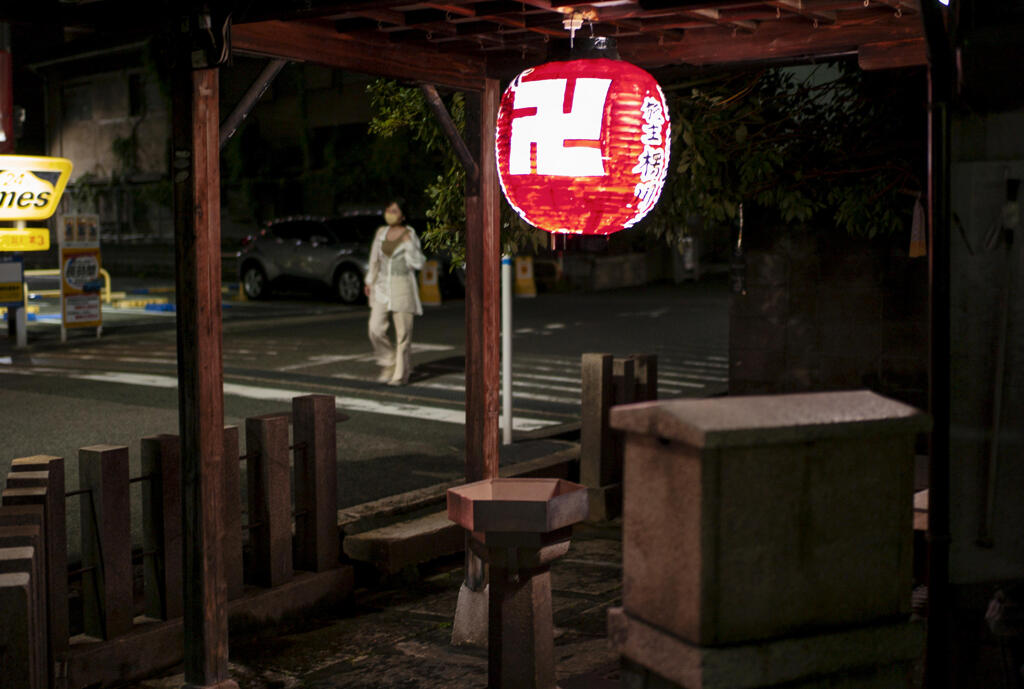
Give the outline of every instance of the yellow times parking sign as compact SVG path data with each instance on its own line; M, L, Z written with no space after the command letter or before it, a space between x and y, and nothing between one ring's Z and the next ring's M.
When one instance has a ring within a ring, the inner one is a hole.
M44 220L52 216L63 193L72 169L72 161L62 158L28 156L0 155L0 220Z

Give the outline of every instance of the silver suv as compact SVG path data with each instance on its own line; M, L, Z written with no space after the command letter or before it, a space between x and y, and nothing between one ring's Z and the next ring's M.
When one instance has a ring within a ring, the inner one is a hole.
M368 268L369 249L375 230L382 222L380 215L366 215L333 218L308 216L285 217L269 221L257 234L247 238L238 254L239 278L248 299L265 299L275 287L304 284L330 288L335 298L346 304L355 304L363 299L363 281Z

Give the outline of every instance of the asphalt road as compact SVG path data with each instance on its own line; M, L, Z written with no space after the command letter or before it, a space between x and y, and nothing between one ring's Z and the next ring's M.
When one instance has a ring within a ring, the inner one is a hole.
M265 303L225 302L224 316L225 423L243 426L245 417L287 410L294 395L332 393L349 419L338 426L339 504L350 505L460 477L464 467L464 312L462 300L430 308L414 323L414 374L408 387L391 388L378 384L366 334L367 308L342 306L294 295ZM59 323L46 317L54 309L46 304L29 328L29 348L17 351L11 341L0 341L0 476L5 476L12 458L37 454L61 455L67 459L69 491L77 486L77 449L94 444L121 444L129 446L133 476L139 473L140 438L157 433L177 433L176 342L173 311L105 310L103 336L74 330L66 343L59 343ZM579 363L582 352L658 354L659 397L705 397L726 392L729 293L723 280L588 293L547 294L514 301L513 377L515 435L578 420L580 389ZM503 464L557 449L556 443L516 442L502 449ZM79 510L69 502L69 516Z

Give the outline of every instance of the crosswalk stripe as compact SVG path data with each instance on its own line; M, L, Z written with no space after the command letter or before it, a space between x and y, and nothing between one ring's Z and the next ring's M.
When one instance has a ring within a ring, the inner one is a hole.
M465 424L465 410L398 402L384 402L348 396L335 396L336 405L350 412L362 412L459 424ZM177 377L146 374L113 372L71 374L67 377L98 382L107 382L159 388L177 388ZM266 401L290 402L294 397L310 394L306 391L272 388L225 382L223 386L224 394ZM514 417L513 430L530 431L558 424L557 420L540 419L525 417Z

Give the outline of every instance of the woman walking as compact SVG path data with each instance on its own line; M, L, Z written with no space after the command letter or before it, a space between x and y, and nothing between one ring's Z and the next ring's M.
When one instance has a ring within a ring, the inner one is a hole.
M422 268L425 260L418 238L413 228L404 224L404 215L398 203L393 201L384 211L385 224L377 230L371 247L369 265L364 288L371 309L368 325L368 332L377 362L381 369L377 380L392 386L406 385L411 372L411 341L414 315L423 315L415 270ZM389 319L394 322L395 344L388 337Z

